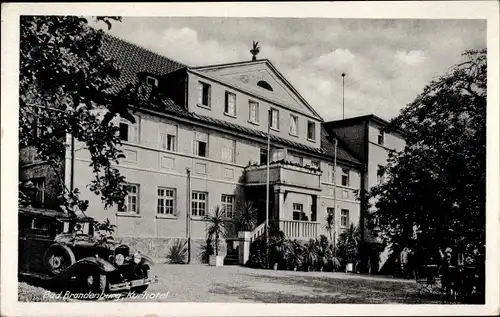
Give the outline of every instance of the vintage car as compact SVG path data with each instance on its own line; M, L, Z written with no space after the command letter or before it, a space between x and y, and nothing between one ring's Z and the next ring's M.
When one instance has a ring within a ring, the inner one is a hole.
M71 217L61 211L43 209L27 207L19 209L19 274L33 276L50 280L61 280L68 283L68 287L77 287L95 293L133 291L137 293L145 291L150 283L157 282L157 278L148 276L150 269L154 263L149 257L138 252L131 254L130 249L127 245L117 243L112 240L104 243L94 235L94 220L89 217Z

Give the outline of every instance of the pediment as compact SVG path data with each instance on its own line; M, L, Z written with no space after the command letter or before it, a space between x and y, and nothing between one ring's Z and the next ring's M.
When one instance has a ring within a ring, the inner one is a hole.
M260 61L230 64L193 68L194 71L210 77L231 86L245 91L256 96L261 97L281 105L285 107L316 118L321 121L321 117L318 114L297 91L275 68L270 62L266 60Z

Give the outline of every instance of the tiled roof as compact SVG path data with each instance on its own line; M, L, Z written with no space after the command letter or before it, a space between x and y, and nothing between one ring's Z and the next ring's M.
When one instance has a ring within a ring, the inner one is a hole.
M123 88L128 84L136 84L139 72L147 72L159 76L167 74L187 66L134 44L113 36L106 33L101 49L104 55L116 61L120 68L121 74L118 82L113 83L113 91L117 91Z
M133 84L137 82L139 73L145 72L160 76L188 67L187 66L141 47L110 35L106 35L104 44L102 49L105 55L110 58L115 59L121 70L121 75L119 81L113 85L113 90L117 91L129 84ZM226 121L189 112L183 106L179 105L170 98L165 98L161 101L162 107L150 105L151 109L192 119L213 125L227 128L250 135L263 138L267 137L266 133L258 130L248 128ZM322 126L321 133L321 148L316 148L288 140L271 134L271 140L275 142L316 154L329 156L333 159L334 151L334 146L328 137L326 131ZM339 146L337 150L338 159L356 164L362 163L344 149Z
M334 136L329 134L325 127L322 124L321 129L321 147L326 155L330 157L334 157L335 153ZM340 142L337 145L337 159L350 162L357 164L362 164L361 161L351 154L349 152Z

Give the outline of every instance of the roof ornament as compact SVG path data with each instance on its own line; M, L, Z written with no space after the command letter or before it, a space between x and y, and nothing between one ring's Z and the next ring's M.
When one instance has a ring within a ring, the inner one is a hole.
M253 47L250 51L250 52L252 55L252 61L256 61L257 59L256 57L257 55L260 51L260 47L258 46L259 42L257 42L253 41Z

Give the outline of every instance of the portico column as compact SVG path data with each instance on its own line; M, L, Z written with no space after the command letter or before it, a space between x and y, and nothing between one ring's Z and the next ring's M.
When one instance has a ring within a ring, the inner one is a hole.
M274 215L276 220L281 220L285 218L285 212L283 207L284 205L284 190L279 188L278 187L275 191L275 203L276 209Z

